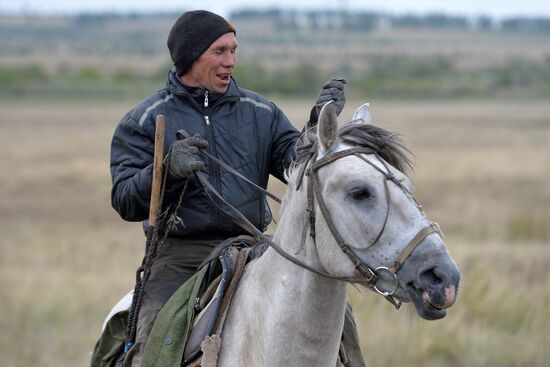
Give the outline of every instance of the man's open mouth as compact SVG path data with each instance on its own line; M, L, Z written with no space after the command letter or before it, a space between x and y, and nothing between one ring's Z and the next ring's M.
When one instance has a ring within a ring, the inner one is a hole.
M227 73L222 73L215 75L220 79L224 81L229 81L230 79L231 74Z

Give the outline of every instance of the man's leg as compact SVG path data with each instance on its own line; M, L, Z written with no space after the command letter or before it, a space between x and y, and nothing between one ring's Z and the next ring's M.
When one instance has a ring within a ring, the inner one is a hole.
M342 342L348 361L348 362L344 364L347 367L366 367L366 363L363 357L360 346L358 337L356 324L352 313L352 309L349 303L346 306L345 318L342 336Z
M128 366L137 367L141 365L145 344L152 328L155 319L158 313L176 290L188 279L194 274L195 269L184 269L174 264L164 263L162 264L155 264L152 269L150 277L145 286L143 300L138 317L135 343L126 355L124 366Z
M145 286L143 299L138 318L135 344L127 354L124 363L124 367L140 367L146 342L158 313L177 289L187 280L194 275L202 261L214 247L216 243L206 242L194 243L168 239L163 245L152 267L150 276Z

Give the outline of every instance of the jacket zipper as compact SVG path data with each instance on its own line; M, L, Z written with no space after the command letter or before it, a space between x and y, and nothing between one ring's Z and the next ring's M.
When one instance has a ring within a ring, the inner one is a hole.
M205 90L204 98L204 102L203 104L205 109L205 113L204 118L207 125L210 126L210 122L207 109L209 107L208 90Z
M213 142L208 146L211 147L213 156L218 157L214 141L214 135L207 108L209 107L208 90L205 90L204 99L204 119L206 124L207 138L208 141ZM211 173L212 183L216 190L221 193L220 168L212 161L214 160L209 159L210 175ZM212 216L214 223L218 223L221 219L220 213L218 209L216 209L222 205L221 199L215 196L215 204L212 209Z

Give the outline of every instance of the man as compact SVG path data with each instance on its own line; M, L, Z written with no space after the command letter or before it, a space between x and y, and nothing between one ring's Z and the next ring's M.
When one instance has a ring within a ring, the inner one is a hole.
M146 286L138 320L136 342L127 355L125 365L139 366L151 322L162 307L183 282L194 274L198 266L217 244L228 238L244 234L243 230L230 220L213 205L193 176L194 171L202 170L214 187L258 228L264 230L270 221L269 211L264 197L235 177L223 171L215 164L200 157L199 150L204 149L239 171L244 176L265 188L270 174L284 182L284 171L294 159L294 146L300 134L277 106L259 94L238 87L232 75L236 60L237 41L235 28L222 17L207 11L191 11L183 14L172 27L167 42L174 65L168 76L167 85L126 114L117 127L111 144L112 205L122 218L129 221L146 221L149 212L154 144L155 117L160 114L166 117L165 137L166 157L168 172L164 203L177 203L182 190L185 194L176 214L179 220L174 228L167 228L160 224L160 231L168 231L168 235L155 260ZM331 80L323 88L312 110L310 123L315 124L322 104L334 99L339 114L345 101L343 80ZM183 129L190 133L192 138L176 141L176 132Z

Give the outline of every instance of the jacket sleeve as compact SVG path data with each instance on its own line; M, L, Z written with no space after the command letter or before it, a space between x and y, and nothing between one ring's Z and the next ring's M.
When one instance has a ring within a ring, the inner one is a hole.
M111 145L110 167L112 179L111 201L113 207L124 220L131 221L142 221L148 218L152 181L152 171L154 148L154 132L149 132L132 118L130 111L120 122L115 131Z
M286 183L284 176L284 171L288 168L295 158L295 145L299 138L300 134L298 130L293 126L281 110L275 106L274 110L273 119L271 127L272 131L272 145L271 168L270 173L281 181Z

